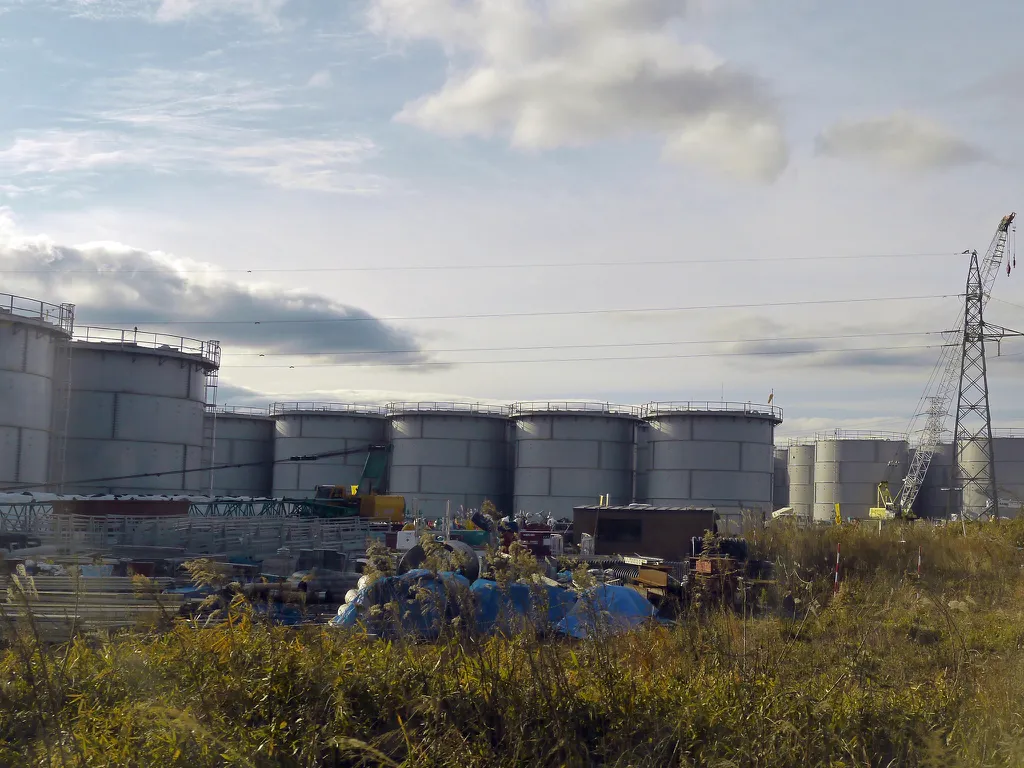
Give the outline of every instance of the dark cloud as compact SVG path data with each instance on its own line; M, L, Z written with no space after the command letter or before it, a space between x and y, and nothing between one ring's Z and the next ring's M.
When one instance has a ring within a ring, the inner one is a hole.
M858 159L884 167L913 172L923 172L945 169L984 161L987 157L983 151L940 125L920 116L906 113L896 113L887 117L837 123L824 131L817 137L816 150L821 155L851 159Z
M342 304L308 290L292 290L233 282L201 267L161 254L109 243L68 248L42 239L3 239L0 229L0 273L6 274L5 288L56 303L76 303L76 324L126 327L220 341L224 348L247 348L266 353L345 352L344 361L407 365L428 360L415 336L356 307Z

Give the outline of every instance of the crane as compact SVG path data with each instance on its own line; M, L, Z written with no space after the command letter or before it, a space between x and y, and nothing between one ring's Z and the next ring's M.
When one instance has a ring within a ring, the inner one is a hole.
M964 306L952 331L945 334L946 340L908 432L910 436L916 433L919 419L923 416L926 422L920 431L921 437L900 491L892 502L892 511L898 516L909 514L916 499L935 453L939 450L950 408L958 392L961 358L957 353L962 347L966 307ZM1016 214L1012 212L1002 218L983 260L979 266L981 280L982 308L987 304L996 278L1003 266L1011 227ZM976 252L964 251L973 257L977 258Z

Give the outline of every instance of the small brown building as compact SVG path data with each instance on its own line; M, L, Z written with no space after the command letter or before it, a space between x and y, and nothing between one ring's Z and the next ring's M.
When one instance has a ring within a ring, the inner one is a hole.
M574 506L573 515L574 538L578 546L584 532L595 538L595 554L639 555L680 561L691 554L692 536L703 536L707 530L716 530L716 511L712 508L676 507L658 507L642 505L625 506Z

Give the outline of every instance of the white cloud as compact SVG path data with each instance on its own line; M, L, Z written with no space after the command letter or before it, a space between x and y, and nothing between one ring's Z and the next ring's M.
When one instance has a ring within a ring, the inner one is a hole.
M376 144L364 136L341 135L327 128L318 135L291 135L274 122L287 109L297 109L287 88L265 86L250 80L235 78L224 73L143 69L129 76L97 82L88 95L91 105L79 121L89 128L51 130L14 136L6 147L0 142L0 172L12 178L109 171L119 168L145 169L169 175L199 171L248 176L278 188L361 194L378 192L388 184L385 179L362 170L361 165L376 154Z
M513 147L536 150L579 145L620 136L654 135L664 141L666 158L700 162L734 175L768 181L777 177L787 163L787 149L778 110L765 82L726 64L703 46L683 43L675 32L687 4L678 0L468 0L372 0L370 29L395 41L429 41L445 48L453 67L442 89L406 105L397 118L443 135L508 136Z
M46 9L65 13L74 17L98 20L122 18L138 18L161 23L181 22L192 18L226 16L247 17L270 26L277 26L280 20L280 12L290 0L0 0L0 12L21 9Z
M325 69L317 72L313 75L312 75L307 84L307 87L312 88L327 88L331 87L333 80L330 70Z
M972 144L932 120L906 112L898 112L883 118L842 121L828 128L819 135L816 146L819 154L835 157L862 160L881 167L913 172L924 172L949 168L983 161L986 155Z

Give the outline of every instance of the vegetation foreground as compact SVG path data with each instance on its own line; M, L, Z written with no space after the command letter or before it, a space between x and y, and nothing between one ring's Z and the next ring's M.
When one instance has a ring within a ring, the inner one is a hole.
M800 530L783 526L749 535L755 555L776 561L777 589L750 593L747 614L706 607L674 625L644 628L616 638L571 642L522 634L509 639L452 635L438 642L380 641L320 627L289 629L264 625L241 603L232 608L228 622L202 630L188 623L110 638L84 637L62 646L42 646L23 625L0 650L0 766L346 766L1024 766L1024 521L962 528L845 526L839 529ZM840 590L832 594L836 544L842 551Z

